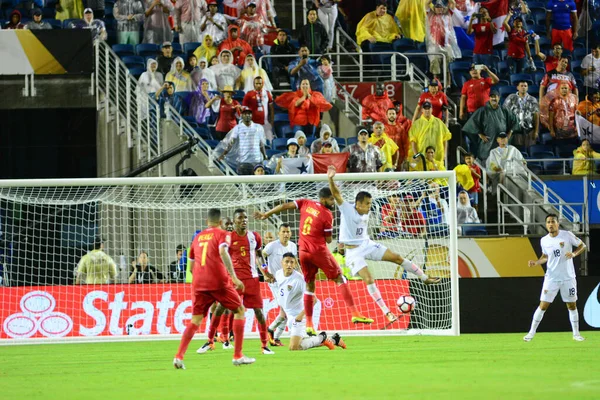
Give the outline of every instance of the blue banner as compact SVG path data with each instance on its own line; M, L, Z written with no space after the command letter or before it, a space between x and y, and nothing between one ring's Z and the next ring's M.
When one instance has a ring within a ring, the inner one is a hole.
M570 180L545 180L544 182L567 203L584 203L584 181L580 176L576 179ZM590 224L600 224L600 180L596 179L594 180L588 180L588 193L589 221ZM572 206L576 211L582 215L582 206Z

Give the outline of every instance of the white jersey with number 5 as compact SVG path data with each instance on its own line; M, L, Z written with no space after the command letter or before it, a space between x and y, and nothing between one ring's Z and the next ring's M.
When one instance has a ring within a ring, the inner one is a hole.
M304 310L303 300L303 296L305 289L305 283L303 275L297 271L295 269L290 276L286 277L282 268L274 275L279 288L278 297L278 302L288 316L288 318L292 318L300 314Z
M565 257L566 253L571 252L583 242L569 231L559 230L557 236L553 237L548 234L541 239L541 244L542 252L548 257L546 275L546 279L550 281L566 281L575 278L575 273L573 260Z
M339 238L339 242L349 245L359 245L369 240L368 229L369 213L364 215L360 215L353 204L344 201L339 207L341 214L341 218Z
M268 266L268 270L273 276L283 267L281 266L283 255L286 253L293 253L297 258L297 246L293 241L288 241L288 243L285 247L280 241L281 240L277 240L270 243L264 248L263 252L267 254Z

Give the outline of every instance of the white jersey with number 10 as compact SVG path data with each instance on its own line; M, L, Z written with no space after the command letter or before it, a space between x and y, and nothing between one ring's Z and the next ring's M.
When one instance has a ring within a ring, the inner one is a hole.
M555 238L548 234L541 239L541 245L542 251L548 258L547 264L546 279L550 281L566 281L575 278L575 273L573 260L565 257L566 253L571 252L583 242L569 231L559 230L558 234Z
M353 204L344 201L339 207L341 214L341 219L339 237L340 242L347 245L359 245L369 240L368 229L369 213L364 215L360 215Z

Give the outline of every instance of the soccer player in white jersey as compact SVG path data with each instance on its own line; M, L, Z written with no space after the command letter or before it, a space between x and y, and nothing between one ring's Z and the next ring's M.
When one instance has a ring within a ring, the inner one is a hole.
M346 345L338 333L336 333L329 339L326 332L322 332L315 336L305 337L306 331L306 321L303 300L306 284L303 274L296 270L296 257L292 252L283 254L281 263L283 267L275 273L275 277L279 287L277 297L279 303L284 310L289 319L288 325L290 332L289 350L307 350L314 347L325 346L333 351L336 345L345 349Z
M382 297L368 268L366 260L393 262L416 275L426 284L438 283L441 279L429 277L415 264L388 249L384 246L371 240L368 235L368 226L369 214L372 202L372 197L368 192L362 191L357 194L354 205L344 201L339 189L333 181L337 170L331 165L328 169L329 186L341 213L341 218L338 242L345 244L346 252L346 266L350 268L353 275L359 275L367 287L368 291L375 302L381 309L389 322L397 321L397 316L390 311Z
M577 286L573 258L578 256L585 251L586 245L570 231L560 230L557 214L547 214L545 221L548 234L541 239L542 256L537 260L530 260L527 264L531 267L547 263L546 272L540 298L540 304L534 313L530 330L522 340L528 341L532 340L544 314L559 292L568 309L570 322L572 327L574 341L581 341L585 340L579 333L579 317L576 303L577 299Z
M262 251L263 259L267 260L267 268L262 271L268 283L275 300L278 301L278 285L274 277L277 272L282 269L282 259L284 254L291 253L296 257L298 253L296 243L290 241L291 235L291 229L289 224L285 223L280 225L278 233L278 240L273 241L266 245ZM284 310L280 307L280 312L277 318L269 325L268 330L270 337L270 344L273 346L283 346L280 340L280 338L284 331L287 323L287 319Z

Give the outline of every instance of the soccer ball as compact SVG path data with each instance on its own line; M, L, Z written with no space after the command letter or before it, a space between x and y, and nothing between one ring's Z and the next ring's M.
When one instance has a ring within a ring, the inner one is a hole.
M416 304L416 300L411 296L406 295L408 296L400 296L397 302L398 309L403 313L409 313L414 309Z

